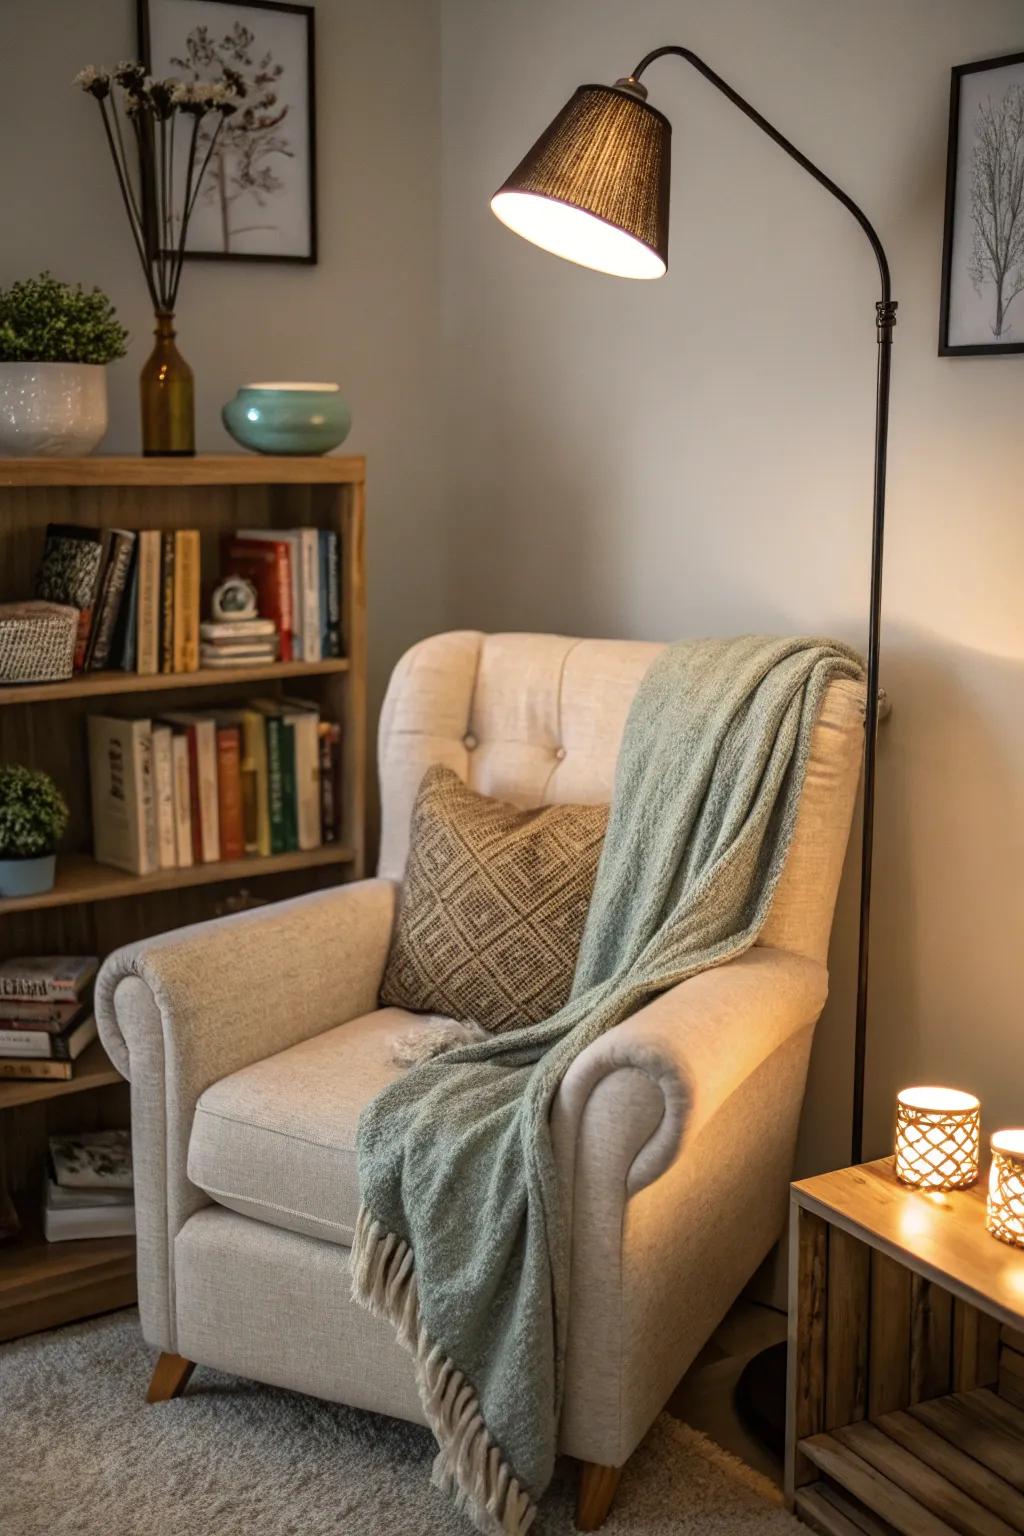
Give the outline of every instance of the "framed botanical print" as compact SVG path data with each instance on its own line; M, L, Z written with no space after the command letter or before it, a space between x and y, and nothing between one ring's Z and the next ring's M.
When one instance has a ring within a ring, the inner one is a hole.
M956 67L952 72L939 343L939 355L981 355L1024 352L1024 52Z
M210 259L315 262L317 258L314 54L314 13L312 7L275 0L138 0L140 55L149 73L158 79L173 78L187 83L225 81L234 93L236 111L223 119L216 141L210 144L216 116L203 120L197 141L197 156L210 155L188 230L186 256ZM183 178L189 126L183 113L170 174Z

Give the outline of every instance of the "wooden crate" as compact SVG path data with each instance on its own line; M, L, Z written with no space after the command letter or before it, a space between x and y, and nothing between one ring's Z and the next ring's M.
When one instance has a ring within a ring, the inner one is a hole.
M895 1180L891 1158L794 1184L790 1236L790 1344L786 1470L786 1502L808 1525L830 1536L880 1536L893 1530L917 1536L1008 1536L1024 1531L1024 1253L997 1242L985 1230L984 1178L971 1189L945 1194L910 1190Z

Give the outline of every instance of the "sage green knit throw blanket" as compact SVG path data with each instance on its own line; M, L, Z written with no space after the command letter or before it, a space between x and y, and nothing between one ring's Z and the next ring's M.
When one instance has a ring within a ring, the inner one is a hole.
M612 810L569 1002L546 1022L451 1050L391 1083L364 1109L359 1128L360 1212L352 1255L353 1297L390 1322L415 1358L420 1396L439 1445L433 1478L488 1536L525 1533L552 1473L561 1400L569 1273L568 1216L571 1192L558 1188L549 1125L551 1102L571 1062L588 1044L670 986L739 955L753 944L764 922L789 848L813 731L824 691L833 678L861 676L860 658L844 646L815 640L748 637L680 643L657 656L634 699L619 753Z

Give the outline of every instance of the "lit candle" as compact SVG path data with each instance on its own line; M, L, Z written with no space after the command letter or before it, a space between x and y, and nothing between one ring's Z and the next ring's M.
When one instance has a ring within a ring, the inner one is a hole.
M991 1136L992 1161L990 1170L987 1209L987 1228L992 1235L1009 1244L1024 1248L1024 1127L998 1131Z
M980 1133L980 1102L974 1095L948 1088L925 1086L905 1089L898 1094L895 1169L898 1178L906 1184L926 1190L949 1190L967 1187L976 1181L979 1171Z

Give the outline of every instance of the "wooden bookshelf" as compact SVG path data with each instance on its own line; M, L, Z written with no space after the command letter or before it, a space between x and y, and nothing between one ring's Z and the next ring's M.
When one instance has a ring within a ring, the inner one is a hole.
M0 602L30 596L48 521L125 528L200 529L204 613L218 573L220 537L234 528L316 526L340 533L342 658L150 676L114 671L92 672L55 683L0 684L0 758L50 771L68 800L71 816L53 890L40 896L0 901L0 958L31 953L97 953L258 901L271 901L363 875L365 862L366 683L364 557L364 460L358 456L295 457L236 454L167 459L100 455L77 459L0 459ZM199 865L138 876L98 864L92 855L85 720L111 698L118 713L145 714L208 706L234 707L253 695L277 696L284 691L318 702L322 716L342 723L344 759L342 834L339 841L313 850ZM0 1340L125 1304L134 1298L134 1244L124 1239L47 1244L31 1225L27 1235L0 1244ZM0 1080L0 1176L29 1207L39 1205L49 1133L128 1125L128 1091L98 1042L85 1051L70 1082Z

